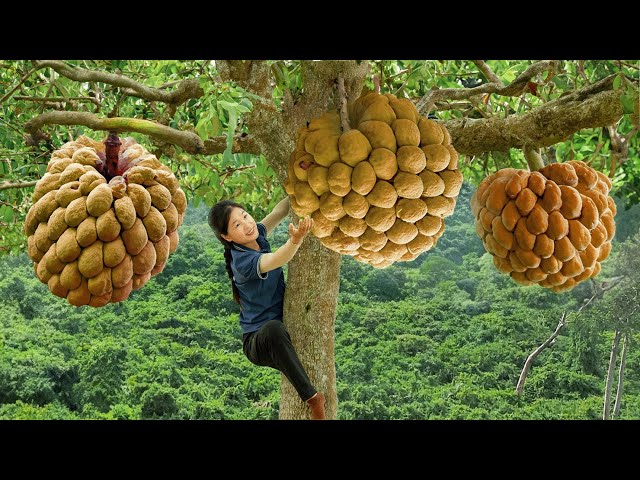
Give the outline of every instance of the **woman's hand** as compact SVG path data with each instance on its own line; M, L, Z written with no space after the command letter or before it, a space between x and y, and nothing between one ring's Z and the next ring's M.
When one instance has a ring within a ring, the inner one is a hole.
M300 219L297 229L292 222L290 223L288 229L291 241L294 244L300 244L307 235L311 230L314 224L313 219L308 216Z

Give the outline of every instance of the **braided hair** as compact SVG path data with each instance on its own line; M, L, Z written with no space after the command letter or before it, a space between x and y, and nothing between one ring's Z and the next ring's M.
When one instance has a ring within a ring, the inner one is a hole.
M226 269L232 285L233 295L234 300L240 305L240 301L239 292L234 280L231 265L231 243L224 239L221 235L226 235L228 232L229 217L233 208L238 207L244 210L243 206L230 200L222 200L214 205L211 209L208 216L208 221L209 225L218 239L224 245L224 256L226 265Z

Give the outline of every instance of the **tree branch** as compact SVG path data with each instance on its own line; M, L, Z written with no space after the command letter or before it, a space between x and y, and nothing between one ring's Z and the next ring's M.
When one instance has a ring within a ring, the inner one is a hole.
M605 385L605 389L603 407L603 420L607 420L610 419L610 411L611 393L613 378L617 357L620 339L622 334L621 330L616 329L614 338L613 340Z
M234 136L233 141L232 153L239 153L260 154L261 152L252 135L240 134ZM216 137L210 138L204 141L204 150L202 153L206 155L210 155L222 153L226 150L227 144L227 136L218 136Z
M617 387L613 413L612 418L614 419L619 417L621 406L624 382L624 378L626 358L629 347L629 334L627 330L623 338L622 337L623 347L622 345L621 360L618 375Z
M155 122L139 119L117 117L111 118L100 118L90 113L60 111L43 113L25 124L25 129L35 137L39 130L44 124L73 125L83 125L95 130L122 132L134 132L141 133L162 141L182 147L186 152L194 154L203 153L204 145L200 137L191 132L177 130Z
M482 66L476 63L483 73L499 81L499 83L490 82L473 88L457 88L435 89L431 90L417 102L416 108L420 114L424 114L433 109L435 102L445 99L452 99L456 100L465 99L478 94L489 94L494 93L503 96L519 96L531 78L542 72L551 68L555 69L559 62L556 60L540 61L531 65L510 84L505 87L493 72L486 65Z
M0 190L10 189L17 188L25 188L33 186L38 182L36 181L13 182L7 181L5 181L0 183Z
M504 85L499 78L483 60L471 60L479 69L488 81L495 84L500 87L504 87Z
M343 61L333 60L320 62L310 61L303 61L301 66L302 78L304 89L301 98L292 110L285 113L293 127L296 128L303 125L305 121L318 117L328 110L331 97L331 91L338 75L342 74L345 82L345 92L355 100L360 93L361 82L369 68L369 63L365 61L359 63L354 60ZM357 82L359 88L354 88ZM318 99L323 99L319 103Z
M556 328L549 338L538 347L529 355L525 363L518 381L516 389L516 394L521 397L525 382L530 369L533 362L544 349L548 347L559 334L562 329L565 325L566 316L566 312L563 312Z
M163 91L163 90L146 86L127 77L120 75L74 67L69 66L60 61L52 60L46 60L44 61L34 61L34 66L38 69L47 68L52 68L59 74L67 78L80 82L101 82L127 89L129 94L151 101L160 101L166 103L180 104L191 98L198 98L205 93L200 87L197 79L189 79L182 81L176 89L170 92Z
M538 347L530 354L525 362L516 387L516 395L521 396L523 391L525 382L533 362L539 355L542 351L552 344L555 339L566 324L568 320L566 312L563 312L558 324L555 330L549 338ZM596 283L595 293L576 311L575 316L579 315L583 309L591 303L595 299L599 297L609 290L613 288L620 283L624 277L619 275L618 277L614 277L608 281L603 282L598 286Z
M621 93L613 90L613 75L596 83L535 108L524 114L511 116L505 119L493 117L485 119L458 119L441 122L449 131L453 140L453 146L460 154L477 155L487 151L507 151L511 148L521 148L526 144L536 147L546 147L565 140L578 131L585 128L602 127L617 123L624 113L619 97Z
M338 76L339 109L341 121L342 129L343 133L351 130L347 108L347 97L345 89L344 81L344 77L341 75Z
M15 86L0 99L0 104L10 97L22 84L37 68L33 67L35 68L30 69L18 82Z
M90 102L100 107L100 102L96 98L90 97L41 97L19 96L15 96L14 99L16 100L20 100L38 102L70 102L75 101L86 102Z

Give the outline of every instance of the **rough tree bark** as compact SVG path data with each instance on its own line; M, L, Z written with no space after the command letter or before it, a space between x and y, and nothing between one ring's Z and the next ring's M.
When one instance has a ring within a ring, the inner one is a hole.
M621 406L623 390L624 372L626 360L626 355L628 350L630 337L627 331L623 339L623 345L621 355L621 361L618 374L618 380L617 387L616 396L612 418L614 419L619 417Z
M614 75L589 86L539 106L524 114L502 118L492 117L484 119L474 119L466 118L447 121L443 122L451 134L453 145L460 154L477 155L487 151L506 151L514 147L522 148L525 144L534 147L546 147L565 140L578 131L585 128L603 127L617 123L622 116L623 110L620 100L621 92L612 90Z
M610 419L610 410L611 392L614 373L621 334L621 330L616 330L612 346L605 388L603 412L603 420L607 420Z

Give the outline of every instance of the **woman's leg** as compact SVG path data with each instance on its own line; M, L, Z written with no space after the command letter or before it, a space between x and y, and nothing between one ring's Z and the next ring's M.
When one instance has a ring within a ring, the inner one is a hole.
M299 359L291 342L290 336L282 322L278 320L272 320L266 323L249 337L243 347L245 355L253 363L260 366L268 366L276 369L283 373L292 384L303 401L307 401L316 394L316 390L311 383L306 372Z

